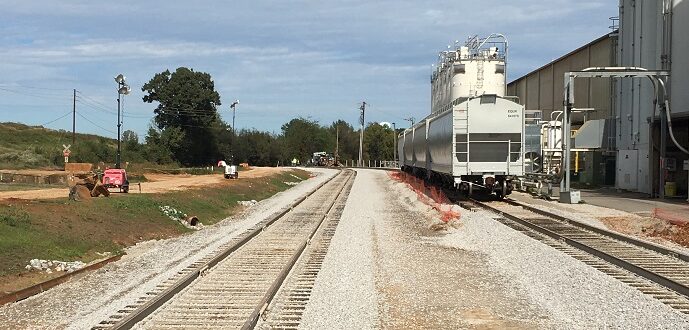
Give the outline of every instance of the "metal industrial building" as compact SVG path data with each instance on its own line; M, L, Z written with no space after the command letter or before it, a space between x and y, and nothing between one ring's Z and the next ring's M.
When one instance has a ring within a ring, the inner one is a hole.
M591 67L639 67L651 70L667 71L669 75L666 80L671 121L670 128L680 147L676 146L670 134L661 139L660 108L654 105L654 89L650 80L638 78L594 78L576 80L575 108L592 108L596 110L576 113L573 118L573 127L581 130L574 135L574 147L592 151L582 152L579 158L580 170L575 175L580 182L598 185L609 185L624 190L642 192L651 195L686 195L688 188L686 161L689 156L679 148L689 149L689 51L689 0L619 0L619 26L613 23L613 31L508 84L508 95L518 96L528 110L540 110L544 120L550 120L550 112L563 110L565 72L582 70ZM662 160L664 171L660 173L661 145L666 145L665 156Z

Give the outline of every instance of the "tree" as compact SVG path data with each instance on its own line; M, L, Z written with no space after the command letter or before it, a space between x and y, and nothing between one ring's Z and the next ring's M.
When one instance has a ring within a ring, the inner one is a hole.
M157 74L147 83L143 85L142 90L145 94L142 101L149 103L158 102L158 105L154 111L155 115L154 121L162 136L164 132L170 129L175 129L174 137L183 132L184 139L179 141L177 145L169 145L169 150L175 159L186 165L200 165L215 161L223 156L220 150L217 138L222 125L216 109L221 105L220 96L215 90L211 76L207 73L195 71L181 66L172 73L168 70Z
M329 128L329 134L332 138L334 146L337 135L339 135L339 149L338 151L341 163L358 158L359 142L359 132L354 130L353 126L343 120L339 120L332 123ZM334 147L332 153L334 153Z
M274 166L281 158L280 149L276 148L277 140L278 138L267 132L263 132L253 129L251 130L242 130L238 132L235 147L235 160L238 162L247 162L252 165L263 166Z
M174 154L172 150L184 139L184 132L175 127L171 127L165 130L160 130L150 126L146 138L145 154L147 159L152 162L160 164L167 164L175 162Z
M144 160L142 156L142 146L139 142L138 135L134 131L130 130L125 130L122 135L123 153L123 159L129 162L139 162Z
M393 138L394 134L392 128L385 126L375 123L369 123L364 132L364 148L366 154L364 158L371 160L392 160L393 156Z
M333 142L329 144L329 136L328 131L323 128L318 122L300 117L291 120L287 123L282 125L282 129L284 142L285 152L282 157L283 161L288 161L295 157L303 162L311 158L312 154L319 151L332 151L334 143L334 136L330 136Z
M139 144L138 143L138 136L134 131L130 130L125 130L122 134L122 142L127 143Z

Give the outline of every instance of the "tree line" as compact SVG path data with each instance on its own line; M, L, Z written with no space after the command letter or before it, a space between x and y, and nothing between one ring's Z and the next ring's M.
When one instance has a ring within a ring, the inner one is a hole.
M206 166L222 159L236 163L247 163L258 166L289 165L294 158L303 164L316 152L323 151L335 154L336 149L341 160L358 159L360 131L342 119L326 125L304 117L295 118L282 125L280 133L275 134L254 129L243 129L235 131L219 117L218 109L221 105L220 97L209 74L182 67L172 72L168 70L157 74L141 88L144 93L143 102L157 103L152 124L142 142L132 131L125 131L122 137L123 149L123 161L137 162L146 161L161 164L177 163L183 166ZM395 135L391 127L370 121L364 129L364 160L392 160Z

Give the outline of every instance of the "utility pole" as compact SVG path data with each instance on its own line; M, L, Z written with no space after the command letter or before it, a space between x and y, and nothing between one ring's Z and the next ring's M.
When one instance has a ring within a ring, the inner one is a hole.
M396 145L397 139L396 130L396 126L395 122L392 122L393 130L393 166L396 167L396 163L397 157L396 152L397 154L397 149Z
M73 120L72 139L72 145L75 145L75 125L76 107L76 89L73 89Z
M361 130L360 135L360 139L359 158L359 167L363 166L363 142L364 134L365 116L365 112L366 102L364 101L360 107L361 114L360 115Z
M339 164L339 122L340 121L336 122L336 140L335 159L335 166L338 166Z

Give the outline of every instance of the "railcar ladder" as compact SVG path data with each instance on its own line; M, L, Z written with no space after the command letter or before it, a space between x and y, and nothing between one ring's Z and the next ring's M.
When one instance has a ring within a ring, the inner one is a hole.
M468 114L468 108L462 109L458 107L453 107L454 129L453 139L454 145L453 150L455 153L455 158L453 162L456 164L455 169L460 171L462 173L468 173L469 169L468 161L469 159L469 146L468 135L469 131ZM466 141L464 142L457 141L457 135L466 135L467 137ZM459 161L459 155L467 155L464 162ZM464 151L458 151L461 144L465 146Z

